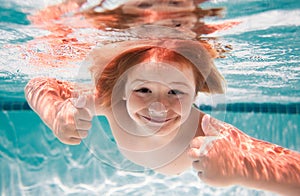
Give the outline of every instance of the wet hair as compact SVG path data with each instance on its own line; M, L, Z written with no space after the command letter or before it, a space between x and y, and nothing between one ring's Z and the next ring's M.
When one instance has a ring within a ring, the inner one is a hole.
M110 107L111 103L112 93L115 86L120 77L129 69L137 64L149 62L154 60L158 62L166 62L172 65L172 62L176 62L181 65L180 69L192 68L195 81L195 93L199 92L210 93L224 93L224 84L225 82L223 76L219 72L213 62L213 58L209 54L204 48L200 51L195 50L188 48L181 48L189 51L189 56L197 60L198 65L196 65L187 58L179 53L180 48L176 48L176 51L169 48L156 46L142 46L134 48L122 52L111 60L105 67L104 69L96 62L90 69L92 73L97 91L97 97L100 101L100 105L104 107Z
M177 20L186 16L192 16L196 17L195 27L202 27L195 30L200 34L206 34L207 30L205 24L201 21L202 18L211 16L213 17L218 16L222 16L223 8L218 8L202 9L199 7L197 2L194 2L194 10L184 10L178 11L171 8L184 8L186 1L173 1L169 0L165 1L170 5L169 9L165 9L159 10L153 9L152 4L164 2L161 0L154 0L150 1L144 0L146 1L129 1L125 3L121 4L113 9L105 9L105 1L101 1L99 4L92 7L82 12L86 18L92 18L98 28L103 28L107 27L121 29L126 29L141 23L145 24L144 21L146 19L151 15L158 17L158 18L150 23L154 23L164 19L168 19L172 18L174 21L174 25L166 25L172 27L178 27L182 25L180 22L176 22ZM136 11L131 10L131 12L126 13L123 8L129 3L133 7L137 9ZM149 22L146 23L149 24Z

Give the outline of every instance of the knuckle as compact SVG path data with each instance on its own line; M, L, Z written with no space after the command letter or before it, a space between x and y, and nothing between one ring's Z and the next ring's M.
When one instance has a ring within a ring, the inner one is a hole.
M83 128L83 122L79 120L76 120L75 123L76 129L80 129Z
M74 108L73 107L71 114L72 117L76 120L80 118L81 114L81 113L78 109Z
M85 121L79 120L77 121L76 122L76 128L78 129L82 129L87 130L91 129L92 125L92 123L88 121Z
M88 135L88 131L79 131L79 134L81 138L86 138Z
M85 120L89 120L88 121L92 120L92 116L93 118L91 111L87 108L83 108L78 110L79 111L78 114L78 118Z
M188 153L188 154L191 158L198 159L199 158L199 154L200 153L196 152L200 150L194 148L190 148L187 153Z
M201 137L198 137L194 138L191 142L191 146L195 147L199 147L203 144L204 138L200 136Z
M90 121L87 125L87 128L88 130L92 128L92 123Z

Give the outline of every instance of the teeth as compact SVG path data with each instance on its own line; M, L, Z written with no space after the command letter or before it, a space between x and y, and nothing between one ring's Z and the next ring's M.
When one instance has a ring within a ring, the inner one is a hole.
M166 122L168 120L163 120L151 119L151 121L156 122L163 123L161 122Z
M156 123L164 123L168 121L168 119L158 119L150 118L143 116L146 120Z

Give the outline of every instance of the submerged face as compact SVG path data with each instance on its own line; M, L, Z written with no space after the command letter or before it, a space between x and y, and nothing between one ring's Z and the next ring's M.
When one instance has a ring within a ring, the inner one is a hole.
M192 69L184 68L179 69L180 65L176 62L172 62L172 65L164 63L149 62L151 63L144 63L137 65L130 70L129 71L127 77L127 81L125 85L125 96L127 111L130 117L134 120L136 124L147 128L156 134L166 134L180 127L187 119L190 113L195 97L195 82Z
M135 14L133 13L140 14L151 12L169 13L178 12L190 12L194 10L195 8L195 4L194 6L193 1L187 0L138 0L140 1L134 0L130 0L130 1L125 4L124 3L123 9L122 7L124 13Z

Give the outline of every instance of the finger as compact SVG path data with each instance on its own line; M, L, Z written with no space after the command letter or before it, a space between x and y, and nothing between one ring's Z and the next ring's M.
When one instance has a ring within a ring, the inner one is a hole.
M76 98L72 98L70 99L72 104L73 104L74 107L78 108L82 108L86 106L87 99L85 95L80 95Z
M212 123L213 119L213 118L209 117L211 116L207 114L203 116L201 124L203 132L204 132L205 136L215 136L219 135L219 129L218 131Z
M191 141L190 146L192 148L199 148L203 145L205 138L206 137L199 136L200 137L196 137Z
M187 152L187 153L189 157L190 158L194 161L200 160L199 159L200 155L200 151L199 148L189 148Z
M91 121L93 117L92 113L91 112L88 108L77 108L74 113L74 117L76 121L79 120Z
M204 171L205 169L204 165L203 165L202 161L198 160L197 161L193 161L192 166L196 171Z
M63 107L65 107L68 109L63 109L59 111L57 116L53 121L53 131L56 136L61 138L62 137L66 136L69 132L69 130L73 130L75 129L74 116L74 110L76 110L72 104L69 104L69 106L69 107L66 106L67 104Z
M198 176L201 180L203 182L206 184L210 184L209 183L206 179L205 175L204 170L198 170L197 176L198 174Z
M192 150L188 152L190 157L193 159L194 159L201 156L206 155L210 150L213 147L214 141L218 140L220 138L217 136L206 136L204 137L200 136L193 139L190 144L190 150Z
M94 116L95 114L95 95L93 94L89 94L87 95L86 96L86 108L88 108L91 115Z
M211 175L207 170L203 169L205 170L198 170L198 174L197 172L199 178L203 183L208 184L214 186L220 186L218 187L224 186L232 184L231 183L228 178L228 181L227 181L223 179L222 180L220 179L215 179L217 178L213 175L212 177Z
M84 109L89 112L89 116L91 117L95 115L95 98L94 94L82 94L84 95L79 95L79 97L77 98L72 98L70 99L72 104L79 110L82 109Z
M83 139L87 137L88 135L88 131L86 130L77 130L77 131L79 138Z
M75 137L65 137L61 135L58 137L57 137L59 141L65 144L72 145L77 145L81 143L81 138Z
M205 137L203 144L199 150L200 150L200 156L202 156L207 155L209 151L213 148L217 140L218 140L222 137L216 136L209 136Z
M57 137L62 139L66 139L72 137L74 137L79 138L77 133L75 132L76 128L75 125L64 125L66 126L61 126L59 130L58 131Z
M67 141L68 143L66 144L73 145L79 145L80 144L82 140L80 138L76 138L72 137L70 138L68 138Z
M71 129L65 130L63 134L60 135L61 138L75 138L79 139L86 138L88 135L88 130L84 129L77 129L74 127Z
M75 123L76 129L83 130L87 130L91 129L92 125L91 121L81 120L76 120Z

